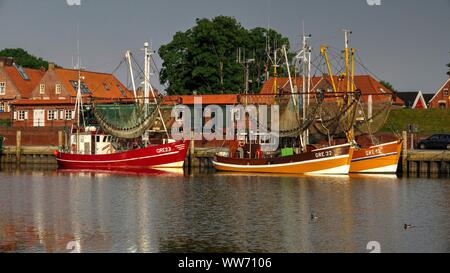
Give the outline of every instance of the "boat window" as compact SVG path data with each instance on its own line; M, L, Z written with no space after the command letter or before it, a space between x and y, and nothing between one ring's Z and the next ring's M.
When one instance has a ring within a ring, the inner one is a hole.
M96 136L96 142L100 142L100 136Z
M107 136L104 136L103 141L104 142L108 141L107 140Z

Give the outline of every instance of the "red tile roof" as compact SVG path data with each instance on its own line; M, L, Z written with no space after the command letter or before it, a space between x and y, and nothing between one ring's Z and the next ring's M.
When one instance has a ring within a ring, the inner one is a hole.
M129 98L133 97L133 93L128 90L114 75L110 74L88 71L81 71L81 76L85 78L82 80L86 85L91 92L92 92L91 96L99 98ZM55 73L59 76L65 87L72 96L76 96L76 91L73 87L70 81L78 81L78 70L55 68ZM120 91L123 90L123 93Z
M175 95L169 96L165 96L163 103L166 104L175 104L194 105L194 98L202 98L202 104L207 105L233 105L238 103L238 96L240 95L234 94L215 94L213 95L181 95L179 96Z
M44 76L45 72L44 70L35 69L23 68L25 72L28 76L30 80L24 80L17 70L14 66L4 66L5 71L8 75L20 94L22 98L30 98L31 94L34 89L39 83L43 76Z
M373 101L385 100L385 96L382 94L394 94L394 92L384 86L372 77L369 75L356 75L354 78L355 88L361 90L364 100L369 94L373 95ZM318 88L326 91L324 88L331 88L331 82L330 78L325 76L326 77L311 77L311 92L316 92ZM290 93L290 86L288 78L277 78L277 91L284 93ZM265 82L261 90L260 94L274 94L274 78L271 78ZM335 76L333 78L338 92L346 92L346 82L339 80L339 77ZM302 78L294 78L294 82L297 87L298 92L301 92L303 82ZM396 97L394 103L397 105L404 105L404 102L400 98Z
M71 99L65 99L55 100L35 99L24 99L16 100L10 104L14 105L18 105L25 106L32 105L30 106L37 105L71 105L75 106L75 98Z

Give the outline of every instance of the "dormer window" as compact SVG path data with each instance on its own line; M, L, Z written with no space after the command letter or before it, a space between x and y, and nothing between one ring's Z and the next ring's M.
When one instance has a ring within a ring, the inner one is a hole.
M39 93L41 94L45 94L45 84L40 84L40 86L39 91L40 89Z
M61 84L59 84L59 83L55 85L55 94L59 95L60 94L61 94L62 87Z

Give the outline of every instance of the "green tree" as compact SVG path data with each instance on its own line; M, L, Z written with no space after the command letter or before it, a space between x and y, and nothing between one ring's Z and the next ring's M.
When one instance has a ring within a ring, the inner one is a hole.
M255 59L249 66L250 79L256 84L251 85L252 89L257 89L262 81L268 58L266 50L267 38L267 30L260 28L249 30L245 29L233 17L219 16L212 19L197 19L194 27L184 32L177 32L170 43L160 47L159 54L164 62L160 75L160 82L167 85L167 93L172 94L191 94L195 91L199 94L222 93L239 93L244 89L244 66L238 62L237 49L241 49L241 59ZM268 36L279 45L285 44L289 47L289 40L271 29Z
M397 91L393 86L392 84L386 81L380 81L381 84L387 88L395 92L397 92Z
M41 58L36 57L32 55L25 50L21 48L7 48L0 51L0 56L5 57L13 57L15 62L20 65L24 67L29 68L38 69L42 67L48 69L48 61L44 60Z

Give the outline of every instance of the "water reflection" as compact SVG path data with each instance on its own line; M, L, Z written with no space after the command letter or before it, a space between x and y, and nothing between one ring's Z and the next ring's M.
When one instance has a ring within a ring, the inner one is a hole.
M394 176L352 175L348 176L262 175L225 173L213 174L175 174L115 172L86 172L46 170L16 171L3 171L0 175L0 251L23 252L67 252L67 243L76 240L80 242L82 252L271 252L364 252L368 241L379 241L384 252L444 252L449 251L450 209L448 199L450 188L448 181L439 179L401 178ZM407 231L403 230L403 223L411 223L418 227Z

